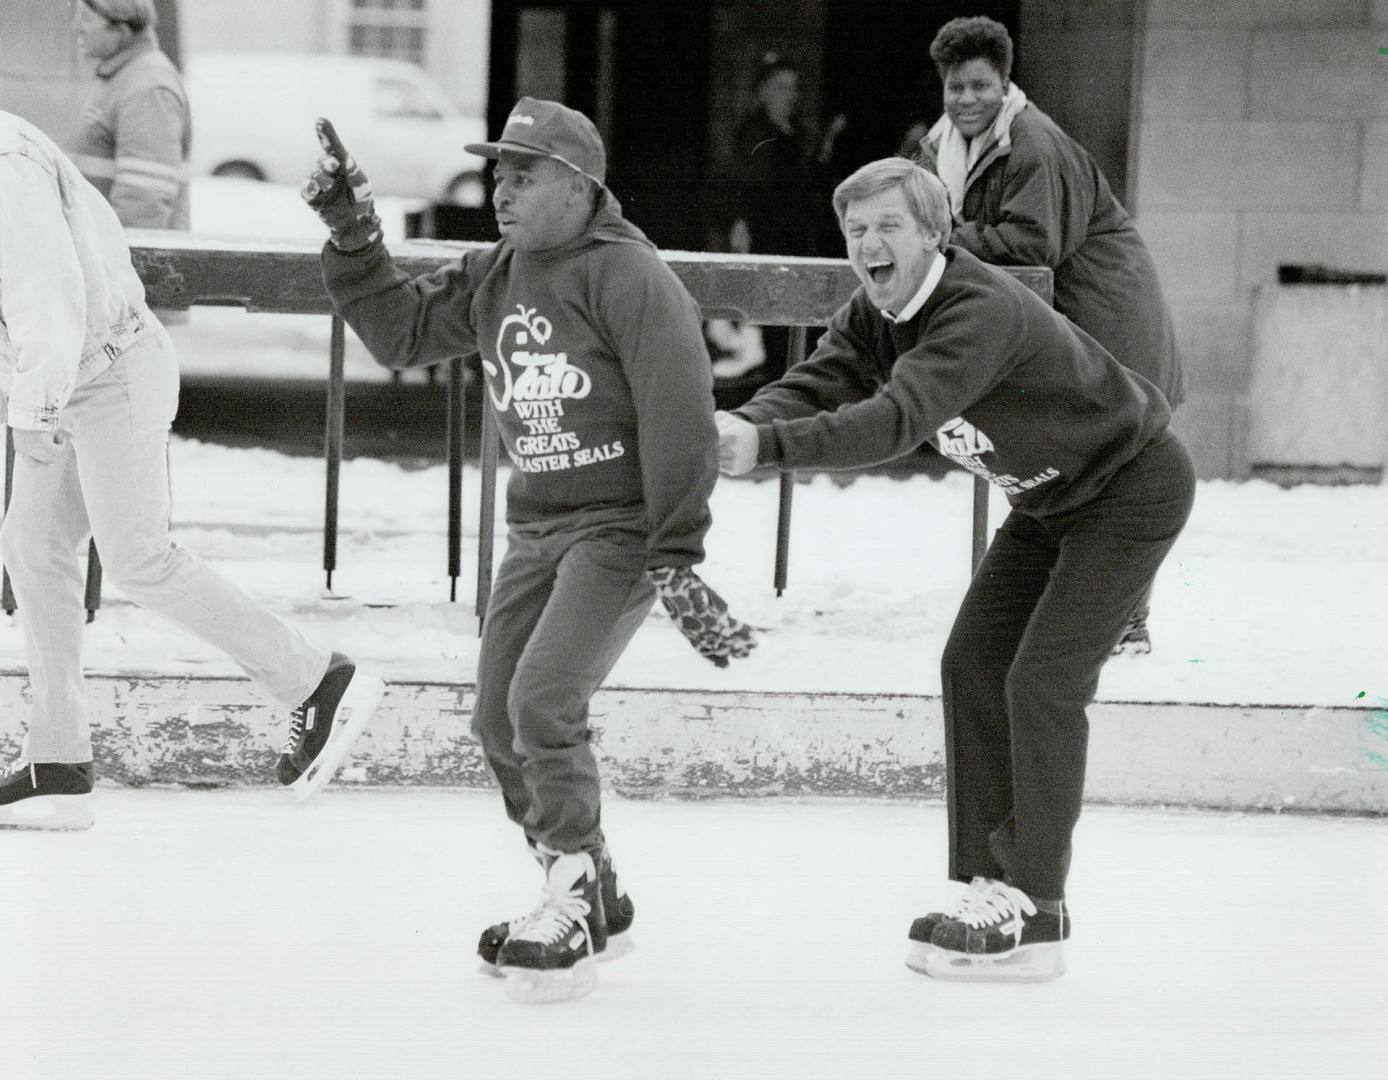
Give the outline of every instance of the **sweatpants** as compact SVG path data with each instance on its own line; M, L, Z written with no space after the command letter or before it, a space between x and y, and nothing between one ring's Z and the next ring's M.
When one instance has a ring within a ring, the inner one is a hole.
M643 514L624 510L512 527L485 618L478 665L476 702L471 727L501 792L507 815L525 831L528 842L566 853L601 847L600 779L588 728L589 702L649 612L656 593L644 574L647 545Z
M1102 666L1191 513L1195 483L1190 458L1178 439L1168 431L1159 436L1113 476L1095 499L1072 511L1043 520L1014 509L995 535L958 612L941 660L945 727L950 877L966 882L975 876L1001 879L1035 897L1063 899L1071 858L1072 834L1081 810L1088 737L1087 707L1094 698Z
M32 721L21 753L26 761L46 763L85 762L93 758L81 658L85 586L78 553L94 535L106 576L131 600L225 652L255 682L281 705L297 706L313 692L327 669L331 657L170 538L169 430L178 404L179 374L170 338L161 328L122 352L105 371L76 389L60 415L61 457L44 465L16 457L10 503L0 534L0 553L10 574L24 640L33 700Z

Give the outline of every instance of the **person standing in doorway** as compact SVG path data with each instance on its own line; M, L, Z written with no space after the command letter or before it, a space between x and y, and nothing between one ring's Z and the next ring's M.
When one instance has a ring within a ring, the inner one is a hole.
M1122 363L1158 387L1174 410L1185 400L1185 385L1171 318L1154 263L1138 231L1090 154L1032 102L1011 78L1013 44L1005 26L985 16L951 19L936 35L929 50L944 88L944 114L919 143L917 159L940 177L948 191L954 224L951 242L987 262L1002 265L1044 265L1054 271L1054 306ZM1141 654L1151 651L1147 622L1151 596L1144 596L1136 606L1114 651Z

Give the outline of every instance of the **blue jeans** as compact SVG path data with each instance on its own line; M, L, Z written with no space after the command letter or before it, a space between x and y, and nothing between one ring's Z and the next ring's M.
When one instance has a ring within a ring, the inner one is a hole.
M178 405L178 369L170 338L163 331L149 335L120 355L103 374L77 388L59 418L64 455L47 465L16 458L9 510L0 531L0 552L11 577L26 649L33 700L32 720L22 753L26 761L83 762L93 759L81 658L85 587L78 554L93 535L107 576L132 601L163 616L227 654L276 701L294 707L308 697L325 674L330 654L313 647L297 632L170 539L169 430Z

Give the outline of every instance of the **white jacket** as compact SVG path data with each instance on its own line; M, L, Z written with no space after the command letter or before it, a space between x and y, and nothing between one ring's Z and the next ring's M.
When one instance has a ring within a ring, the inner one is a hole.
M74 389L100 374L125 350L162 328L146 306L143 285L134 269L123 229L110 205L51 140L31 124L0 109L0 395L6 399L6 420L12 428L53 430Z

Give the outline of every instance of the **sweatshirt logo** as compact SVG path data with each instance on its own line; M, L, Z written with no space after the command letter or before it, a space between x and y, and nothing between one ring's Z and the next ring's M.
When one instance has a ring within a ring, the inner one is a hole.
M551 401L586 398L591 390L591 378L588 373L569 363L567 353L543 351L553 332L552 324L533 308L517 305L517 312L506 317L500 324L495 349L498 360L494 363L484 357L483 362L493 403L499 412L507 411L513 402Z
M973 425L960 416L948 421L937 430L936 437L940 452L953 458L968 457L975 457L994 450L994 445L987 436Z

